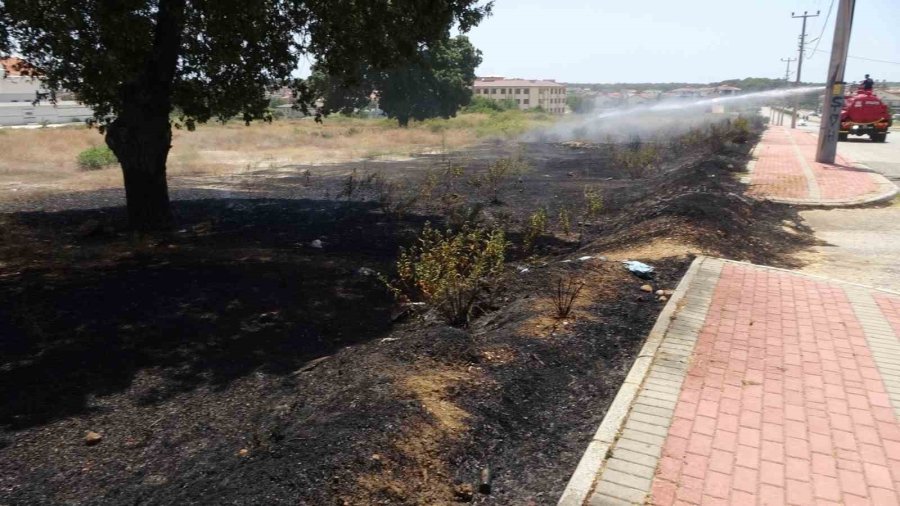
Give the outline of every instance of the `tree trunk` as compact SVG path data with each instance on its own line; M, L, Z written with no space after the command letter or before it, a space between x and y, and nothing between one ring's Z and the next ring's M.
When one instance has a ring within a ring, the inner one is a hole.
M171 141L171 127L167 115L151 118L145 116L136 118L122 114L107 128L106 143L116 155L122 167L126 196L129 223L132 228L141 232L165 230L173 226L173 217L171 212L166 179L166 161Z
M106 143L117 156L123 171L129 221L131 228L140 231L166 230L173 225L166 179L166 161L171 145L171 127L169 116L172 109L171 100L181 42L186 0L159 0L152 47L145 62L143 71L134 78L120 86L121 108L106 132Z
M409 124L409 119L410 119L408 115L399 115L397 118L399 126L403 128L407 128Z

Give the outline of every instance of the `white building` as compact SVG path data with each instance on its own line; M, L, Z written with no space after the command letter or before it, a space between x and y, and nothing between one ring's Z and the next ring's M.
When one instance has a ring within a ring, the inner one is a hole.
M8 126L37 124L57 124L82 122L92 116L92 110L75 101L59 101L55 104L44 101L36 105L34 103L40 94L46 94L47 90L43 87L39 77L27 75L27 70L23 72L24 61L15 58L0 59L0 126Z
M555 114L564 114L566 110L567 91L565 86L552 80L540 80L508 79L501 77L481 77L474 82L473 91L475 96L487 98L493 100L513 100L521 110L540 107L545 111Z

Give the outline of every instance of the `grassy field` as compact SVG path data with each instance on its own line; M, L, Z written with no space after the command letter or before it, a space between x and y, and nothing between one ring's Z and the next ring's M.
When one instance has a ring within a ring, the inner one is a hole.
M169 175L227 174L240 170L297 164L338 163L357 159L400 158L422 153L459 149L492 138L507 138L521 134L530 128L551 123L555 120L547 114L506 111L492 114L478 113L463 114L449 120L437 119L414 123L408 128L399 128L395 121L384 119L367 119L332 116L319 125L309 119L286 119L246 126L239 122L202 125L195 131L175 130L168 165ZM0 143L11 147L0 160L0 184L26 184L101 187L121 185L121 174L114 166L107 170L86 172L77 165L77 155L88 148L105 145L97 130L79 126L30 130L0 129Z

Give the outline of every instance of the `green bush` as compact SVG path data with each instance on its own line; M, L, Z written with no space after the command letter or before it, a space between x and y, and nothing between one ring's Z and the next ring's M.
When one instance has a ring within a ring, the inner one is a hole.
M490 113L518 109L518 105L514 99L495 100L479 96L474 96L471 101L470 104L463 108L463 112L472 113Z
M546 233L548 224L548 216L546 208L542 207L530 215L528 225L523 236L523 250L527 252L531 252L538 238L539 238Z
M77 160L79 167L84 170L99 170L109 166L118 164L117 156L106 146L96 146L87 149L79 153Z
M464 325L468 323L474 309L487 290L496 285L503 271L507 242L502 230L492 230L466 225L458 232L449 231L444 233L434 229L427 222L415 246L401 251L397 264L398 280L387 285L398 297L423 300L433 307L452 325Z

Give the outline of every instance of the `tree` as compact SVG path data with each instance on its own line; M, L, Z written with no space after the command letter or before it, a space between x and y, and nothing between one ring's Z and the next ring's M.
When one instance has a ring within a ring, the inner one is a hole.
M460 107L468 105L472 97L471 87L475 79L475 70L482 62L481 51L477 50L465 36L458 36L437 43L420 51L411 64L385 71L376 88L379 100L379 106L389 117L396 118L401 126L407 126L410 119L422 120L434 117L448 118L455 116Z
M138 230L165 229L172 223L166 179L166 162L171 142L172 116L188 129L214 118L223 121L238 116L247 122L267 118L267 91L287 84L294 88L300 107L306 109L311 99L307 82L290 77L304 55L316 58L318 67L339 80L353 80L353 70L363 65L376 69L388 68L400 59L413 57L421 47L446 38L451 25L465 33L491 11L491 3L480 5L478 0L264 0L249 2L239 0L0 0L0 51L18 53L38 69L49 89L70 91L95 111L95 120L120 161L124 175L129 221Z
M388 68L360 67L356 75L349 86L328 78L325 73L317 68L317 94L324 99L326 113L334 110L349 111L368 103L369 96L374 92L378 98L379 106L389 117L397 119L400 126L407 126L410 119L421 120L436 117L450 118L472 100L471 86L475 78L475 70L482 60L481 54L464 35L452 38L448 37L425 46L410 58L402 60Z
M571 94L567 96L567 105L574 113L583 114L592 112L595 104L590 98L578 95Z

